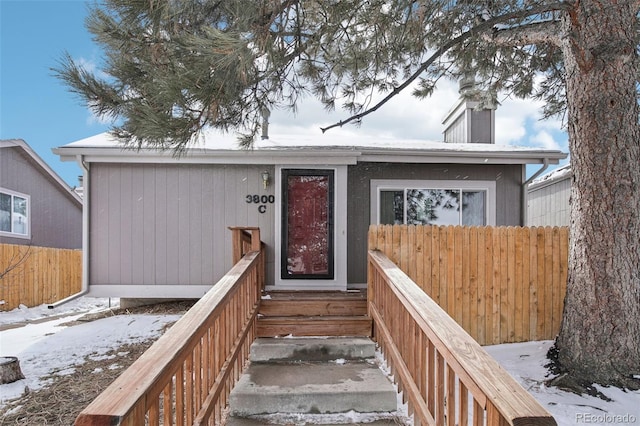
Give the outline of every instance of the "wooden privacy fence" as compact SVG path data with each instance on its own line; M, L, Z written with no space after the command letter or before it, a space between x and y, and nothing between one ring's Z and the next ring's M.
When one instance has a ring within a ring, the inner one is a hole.
M0 302L0 310L7 311L17 308L21 304L31 307L43 304L56 302L81 291L82 281L82 250L76 250L5 244L0 244Z
M472 338L440 307L407 277L398 267L379 251L369 251L368 276L368 301L369 313L374 322L374 338L379 345L408 406L416 425L471 425L475 426L534 425L556 425L554 418L524 389Z
M568 249L568 229L555 227L490 227L371 225L369 232L369 249L381 251L403 271L475 339L482 345L525 341L554 339L559 330L567 281Z

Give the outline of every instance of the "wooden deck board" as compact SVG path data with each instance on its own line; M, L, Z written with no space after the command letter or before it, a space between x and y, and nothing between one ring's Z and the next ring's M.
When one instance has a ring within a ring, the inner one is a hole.
M290 335L295 336L371 336L372 320L368 317L333 316L329 317L264 317L258 319L257 330L258 337L270 337Z
M367 296L366 288L362 290L336 291L296 291L274 290L266 292L268 297L273 300L309 300L329 298L338 300L347 299L366 300Z
M366 290L342 292L338 291L270 291L262 298L259 313L257 333L259 337L270 337L287 335L300 336L371 336L372 322L367 315L367 299Z
M266 316L329 316L333 315L344 316L358 316L367 315L367 309L366 300L335 300L327 298L328 299L304 300L262 300L259 314Z

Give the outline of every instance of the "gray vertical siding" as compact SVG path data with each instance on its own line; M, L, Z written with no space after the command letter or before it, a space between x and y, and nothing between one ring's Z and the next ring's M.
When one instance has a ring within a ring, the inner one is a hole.
M483 110L479 111L471 110L470 138L468 142L475 143L492 143L492 131L493 121L491 116L494 111L488 110Z
M30 196L30 211L31 239L0 236L0 243L14 244L73 249L80 249L82 245L82 205L67 192L48 172L44 170L20 147L10 147L0 149L0 187L15 191Z
M494 128L493 110L483 110L477 111L471 108L466 108L445 131L444 136L444 142L449 143L494 143L494 139L492 136Z
M569 205L571 180L569 176L565 178L555 181L547 185L538 186L528 192L527 226L569 226L570 222L570 209Z
M273 243L274 205L268 205L265 214L259 214L256 204L246 202L246 194L273 194L273 187L263 189L260 175L265 166L245 166L166 164L125 164L91 163L90 218L91 245L90 250L90 284L127 286L142 285L213 285L231 266L231 234L227 226L260 226L263 240ZM273 255L268 258L269 269L273 268Z
M227 226L259 226L267 248L267 284L272 284L274 275L274 249L275 204L269 204L265 213L260 215L256 204L245 202L248 194L274 194L274 186L263 189L260 174L267 168L274 177L273 166L249 165L128 164L91 163L90 222L91 241L89 269L91 285L122 286L213 285L231 266L231 234ZM366 283L366 254L367 234L370 221L370 179L460 180L483 180L496 181L496 225L520 225L522 165L403 164L389 163L361 163L348 168L348 202L347 207L348 233L347 282L353 284ZM281 201L276 194L276 204Z
M348 284L366 283L366 266L367 234L370 221L370 190L369 183L371 179L436 180L483 180L496 181L496 226L521 226L522 165L487 165L440 164L360 163L354 166L349 166L348 179Z

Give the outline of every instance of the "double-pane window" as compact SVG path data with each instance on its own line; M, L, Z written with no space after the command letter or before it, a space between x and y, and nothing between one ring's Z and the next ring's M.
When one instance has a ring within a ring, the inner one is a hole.
M469 191L458 189L426 189L409 188L400 190L381 190L380 195L380 224L446 225L477 225L481 226L486 224L486 191Z
M29 197L25 195L2 189L0 189L0 233L12 234L16 236L29 236Z
M477 226L492 225L495 221L495 182L465 182L459 186L452 186L450 181L443 182L433 181L394 181L390 180L378 181L373 180L372 185L372 200L377 209L372 212L373 223L382 224L444 225L454 225Z

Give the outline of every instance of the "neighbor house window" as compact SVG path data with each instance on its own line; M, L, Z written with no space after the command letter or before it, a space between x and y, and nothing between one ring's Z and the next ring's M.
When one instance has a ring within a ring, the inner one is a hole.
M495 182L471 181L414 181L372 180L372 222L379 224L447 225L485 226L495 224Z
M30 228L29 201L29 196L0 188L0 234L3 235L23 237L28 237Z

